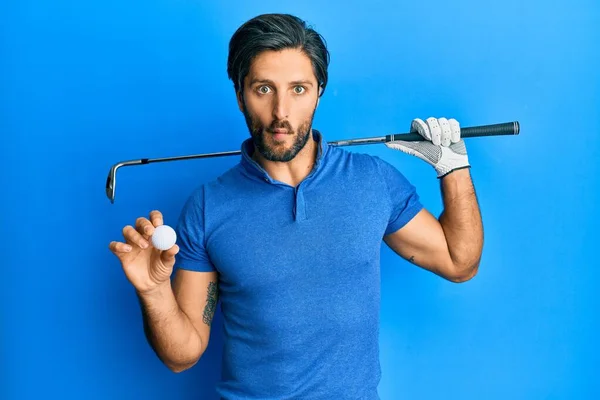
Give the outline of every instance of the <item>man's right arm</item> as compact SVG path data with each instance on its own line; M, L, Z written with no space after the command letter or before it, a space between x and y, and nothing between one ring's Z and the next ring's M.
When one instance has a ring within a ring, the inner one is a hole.
M210 338L210 328L218 300L218 277L217 272L197 272L178 269L175 274L173 282L168 281L151 292L145 293L138 293L142 310L144 329L148 342L159 358L168 368L175 372L182 372L196 364L206 349Z

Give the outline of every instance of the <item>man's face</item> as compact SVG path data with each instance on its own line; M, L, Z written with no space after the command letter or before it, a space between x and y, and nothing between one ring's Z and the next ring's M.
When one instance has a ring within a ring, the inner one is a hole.
M311 130L314 113L318 103L319 87L309 58L299 50L287 49L282 51L265 51L254 59L249 72L244 81L244 93L242 97L238 92L238 104L245 117L251 135L258 150L263 157L271 161L286 162L292 160L308 141Z

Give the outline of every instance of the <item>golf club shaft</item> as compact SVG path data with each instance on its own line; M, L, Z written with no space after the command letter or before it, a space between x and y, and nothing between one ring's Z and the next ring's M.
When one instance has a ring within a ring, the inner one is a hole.
M216 157L239 155L241 154L241 150L229 151L158 158L145 158L136 160L122 161L113 165L109 172L106 183L106 193L108 198L114 203L116 187L116 172L120 167L149 164L152 163ZM520 126L518 121L489 125L461 128L461 138L467 138L506 135L518 135L520 132ZM328 142L329 146L343 146L385 143L393 141L421 141L425 140L421 135L415 132L410 133L392 134L384 136L343 140Z

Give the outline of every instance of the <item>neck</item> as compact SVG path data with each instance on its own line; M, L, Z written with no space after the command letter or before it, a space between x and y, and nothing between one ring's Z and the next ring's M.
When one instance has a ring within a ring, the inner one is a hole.
M312 131L311 131L307 142L303 149L291 160L287 162L280 162L267 160L259 153L255 147L252 157L269 175L273 179L295 187L299 184L309 175L312 170L316 160L318 149L318 143L314 140Z

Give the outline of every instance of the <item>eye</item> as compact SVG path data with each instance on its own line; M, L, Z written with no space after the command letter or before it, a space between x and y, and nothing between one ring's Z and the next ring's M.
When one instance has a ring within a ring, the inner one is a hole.
M261 94L267 94L270 89L268 86L261 86L258 88L258 92Z
M306 90L305 87L301 86L295 86L294 91L297 94L301 94Z

